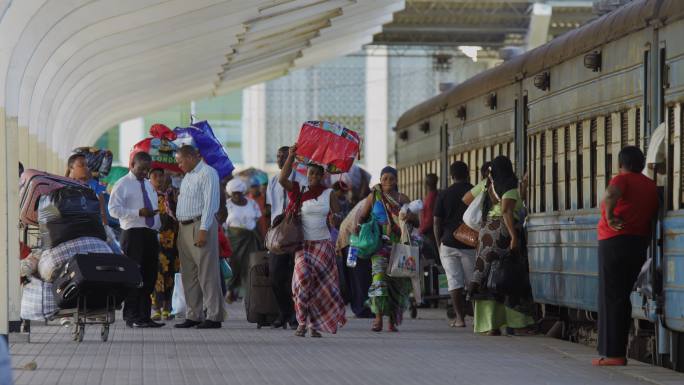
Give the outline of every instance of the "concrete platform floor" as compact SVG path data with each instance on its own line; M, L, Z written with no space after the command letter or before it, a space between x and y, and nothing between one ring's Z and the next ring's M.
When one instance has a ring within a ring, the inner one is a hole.
M294 337L291 330L256 329L255 325L246 322L241 304L229 305L230 319L218 330L182 330L172 328L170 324L160 329L128 329L120 319L113 325L108 342L100 342L99 326L88 327L83 343L72 342L69 329L56 325L32 324L31 343L14 343L10 346L16 384L40 385L44 384L93 385L99 384L164 385L180 384L197 385L220 384L252 385L271 384L325 385L392 384L458 384L471 385L494 384L684 384L684 374L635 362L624 368L593 368L589 361L596 355L592 348L544 337L490 337L474 336L471 329L453 329L448 327L442 310L420 310L418 320L406 319L399 333L371 333L369 320L352 319L337 335L325 335L320 339ZM23 368L30 361L38 364L35 370Z

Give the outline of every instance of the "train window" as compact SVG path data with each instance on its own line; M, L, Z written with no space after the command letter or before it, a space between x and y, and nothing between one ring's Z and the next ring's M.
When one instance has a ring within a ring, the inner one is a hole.
M674 210L674 151L675 125L674 106L671 105L667 107L667 121L668 133L667 144L668 142L667 151L667 179L670 183L667 183L667 206L668 210Z
M621 135L620 140L621 145L620 148L622 148L628 145L629 145L629 133L628 116L628 112L626 111L622 111L624 112L620 112L620 130L621 128L620 135Z
M546 200L546 135L544 132L537 136L539 152L539 194L539 201L538 212L545 212Z
M641 122L641 108L637 107L635 113L635 145L640 148L644 149L642 142L641 144L641 139L643 136Z
M552 130L551 165L552 168L551 173L552 203L552 211L559 211L558 192L558 153L559 149L558 144L558 130Z
M576 180L577 200L576 204L578 209L582 209L584 206L583 197L584 199L583 178L583 164L584 166L583 147L584 144L583 139L583 127L582 122L578 122L576 126L576 142L575 153L577 161L576 164L577 165L576 170Z
M598 143L597 126L597 119L591 119L590 126L590 204L592 208L597 207L597 147Z
M566 210L570 210L572 208L571 203L572 203L571 184L572 175L571 170L572 168L571 155L570 126L565 127L565 136L564 140L565 148L565 188L565 206Z

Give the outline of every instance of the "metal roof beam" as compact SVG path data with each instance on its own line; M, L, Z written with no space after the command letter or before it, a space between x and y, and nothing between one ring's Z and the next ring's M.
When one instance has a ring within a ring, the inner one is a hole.
M384 32L389 34L394 33L410 33L414 34L419 33L444 34L464 33L475 34L509 33L527 33L527 27L515 26L509 26L497 24L495 25L476 25L472 26L444 24L442 25L397 25L391 24L383 28Z

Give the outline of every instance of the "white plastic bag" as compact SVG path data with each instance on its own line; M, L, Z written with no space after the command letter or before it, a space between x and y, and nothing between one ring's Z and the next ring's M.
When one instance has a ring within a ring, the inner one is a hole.
M175 273L174 280L174 289L172 295L172 314L177 315L185 315L186 311L186 304L184 296L184 290L181 277L181 273Z
M484 197L487 191L483 191L473 200L466 210L463 215L463 222L469 227L475 230L479 230L481 228L482 216L482 208Z
M403 221L400 224L402 232L401 239L401 243L393 244L388 266L387 274L392 277L401 277L416 278L420 276L419 258L420 259L418 246L412 244L410 236L411 230L407 223Z

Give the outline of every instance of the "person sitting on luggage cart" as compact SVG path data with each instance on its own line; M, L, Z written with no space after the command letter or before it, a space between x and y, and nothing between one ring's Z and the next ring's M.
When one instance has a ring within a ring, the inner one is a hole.
M122 230L121 241L121 247L124 253L140 265L143 287L130 290L126 298L123 313L123 317L128 327L146 328L163 326L165 324L156 322L151 319L151 297L157 277L159 258L159 251L158 230L161 224L159 216L157 193L151 183L146 179L150 171L152 159L148 153L139 152L134 155L130 165L130 172L118 181L113 188L109 204L109 210L112 216L119 219Z

